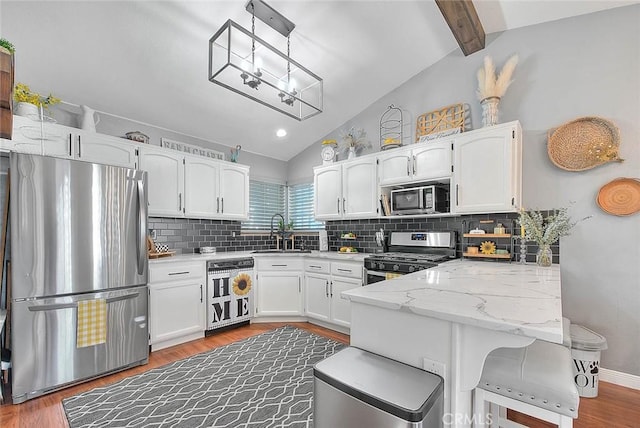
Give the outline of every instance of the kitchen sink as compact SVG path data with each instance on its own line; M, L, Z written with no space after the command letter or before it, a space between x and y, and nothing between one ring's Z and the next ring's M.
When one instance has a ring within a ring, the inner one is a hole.
M252 253L261 254L269 254L274 253L272 254L287 253L311 253L311 250L305 250L295 249L289 250L273 249L269 249L267 250L258 250L252 251Z

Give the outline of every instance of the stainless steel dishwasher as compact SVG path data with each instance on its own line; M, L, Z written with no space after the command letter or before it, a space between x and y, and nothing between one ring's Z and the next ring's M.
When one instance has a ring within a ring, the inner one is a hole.
M207 325L206 329L209 333L217 329L241 323L249 323L254 313L254 294L253 289L254 269L254 262L252 258L237 258L224 260L208 261L207 266Z

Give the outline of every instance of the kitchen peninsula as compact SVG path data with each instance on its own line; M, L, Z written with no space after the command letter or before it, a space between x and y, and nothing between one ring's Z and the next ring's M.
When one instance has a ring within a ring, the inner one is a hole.
M537 339L562 344L562 322L560 269L558 265L548 268L541 268L534 264L493 263L456 260L425 270L343 293L352 302L351 327L351 345L420 368L439 373L445 380L445 414L449 413L454 426L467 427L471 425L472 409L472 392L480 378L484 361L489 352L500 347L525 347Z

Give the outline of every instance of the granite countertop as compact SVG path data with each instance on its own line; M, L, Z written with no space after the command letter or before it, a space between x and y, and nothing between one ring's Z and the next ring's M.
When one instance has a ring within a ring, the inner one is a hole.
M199 261L220 260L233 258L250 257L256 258L291 257L325 258L328 259L362 262L364 258L370 254L362 253L351 253L323 252L314 250L310 253L254 253L251 251L221 252L214 255L210 254L181 254L168 257L163 257L149 260L150 264L168 263L175 262Z
M558 265L543 268L533 264L497 263L463 260L454 260L429 269L341 293L352 301L394 310L406 310L419 315L537 338L556 343L563 343L560 269Z

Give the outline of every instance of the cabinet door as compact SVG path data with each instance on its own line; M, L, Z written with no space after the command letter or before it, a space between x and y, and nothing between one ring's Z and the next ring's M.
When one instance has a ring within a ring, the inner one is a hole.
M213 218L219 215L219 201L218 197L219 181L219 164L202 157L185 157L184 173L185 215L192 218Z
M454 175L455 189L453 193L453 204L457 213L479 213L513 211L518 200L521 170L520 165L521 161L517 125L493 126L484 131L474 132L472 136L462 136L456 139L454 146Z
M342 189L343 195L342 205L343 209L343 216L346 218L367 218L376 217L378 213L379 200L377 196L376 167L375 158L368 158L343 164L343 185Z
M184 173L183 156L158 148L140 146L139 168L148 172L148 192L149 216L169 216L182 217L184 214L184 199L183 195L184 181Z
M450 177L452 173L451 169L452 163L452 147L453 139L446 141L442 141L422 144L420 148L414 148L412 152L412 158L413 180L422 181L445 178Z
M341 296L342 292L362 286L362 280L356 279L337 277L332 277L330 290L331 306L331 321L336 324L350 328L351 310L349 300Z
M249 207L249 170L244 167L238 167L231 165L221 165L220 196L220 214L226 219L237 219L239 220L248 219Z
M258 274L257 295L257 315L262 316L299 316L303 314L301 272L261 272Z
M410 180L411 174L410 166L411 153L411 149L390 149L389 151L378 156L379 164L379 173L380 185L382 186L400 183L404 183Z
M314 200L314 210L316 219L337 219L341 217L342 209L342 184L341 165L334 165L329 167L317 168L314 174L314 187L315 191Z
M88 132L79 131L77 135L77 140L75 150L75 155L77 159L85 161L130 168L135 168L137 162L136 153L137 145L120 138Z
M74 142L76 138L75 132L76 131L61 125L46 123L42 129L42 154L44 155L62 158L72 158L74 155Z
M42 132L40 123L25 117L14 115L13 118L13 125L12 140L6 140L2 143L9 142L9 149L21 153L42 154ZM69 148L70 146L70 139L69 141Z
M330 317L330 309L329 286L330 280L328 275L311 274L308 272L305 276L305 301L306 315L309 317L325 321L329 321Z
M204 332L205 324L202 282L177 281L157 284L150 284L149 288L150 296L149 304L150 340L152 344L185 336L193 333Z

